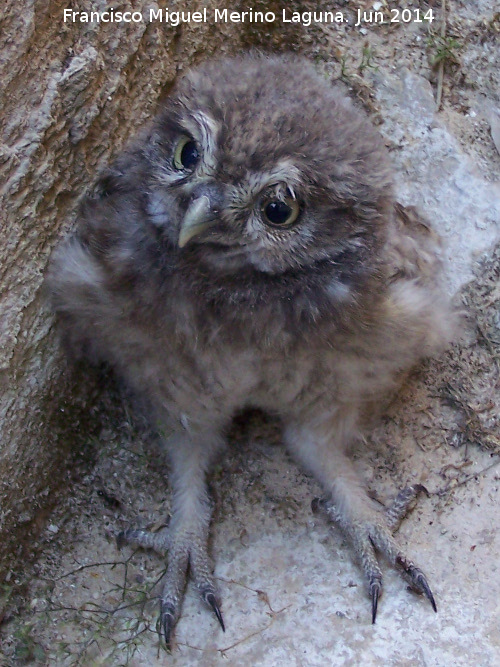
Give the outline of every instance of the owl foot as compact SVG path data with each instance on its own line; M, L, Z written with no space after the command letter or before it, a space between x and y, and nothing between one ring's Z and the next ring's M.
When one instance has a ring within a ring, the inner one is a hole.
M225 627L213 578L205 539L201 536L190 533L185 533L181 535L172 535L168 527L154 533L143 530L129 529L118 534L117 539L118 549L126 544L151 549L162 555L168 555L168 564L160 600L160 614L157 625L158 633L163 636L167 650L171 650L171 639L173 630L180 616L183 597L189 571L202 599L213 611L223 631Z
M418 485L413 485L400 492L385 513L385 517L376 515L356 520L349 519L346 513L341 513L329 498L313 499L312 508L314 512L321 511L325 512L329 519L336 523L350 539L364 570L368 583L372 606L372 623L375 623L379 599L382 593L382 575L376 555L376 551L380 552L392 563L401 570L412 590L427 597L434 611L437 612L437 606L433 595L424 573L402 552L392 534L397 528L420 492L426 491L425 487Z

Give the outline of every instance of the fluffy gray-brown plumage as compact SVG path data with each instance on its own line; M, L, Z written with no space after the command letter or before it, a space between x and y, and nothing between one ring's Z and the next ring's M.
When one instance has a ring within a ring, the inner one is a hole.
M390 164L381 139L364 116L300 58L253 56L204 64L181 79L150 128L113 164L99 182L96 194L84 200L76 232L55 254L48 279L53 301L71 350L94 361L107 361L148 405L158 430L172 434L163 442L171 460L173 496L170 526L155 535L141 530L126 530L120 541L151 547L168 556L168 567L161 599L161 622L167 645L179 615L188 569L201 595L224 625L206 546L211 513L205 478L215 458L225 448L224 433L235 411L254 405L282 418L287 449L320 481L326 495L318 505L349 535L368 578L374 621L382 578L374 550L380 551L405 572L413 587L435 602L423 573L402 553L391 532L418 488L403 493L385 515L375 508L355 474L346 451L362 437L384 396L396 390L405 372L422 358L440 351L450 337L453 318L437 284L438 262L431 231L415 214L394 203Z

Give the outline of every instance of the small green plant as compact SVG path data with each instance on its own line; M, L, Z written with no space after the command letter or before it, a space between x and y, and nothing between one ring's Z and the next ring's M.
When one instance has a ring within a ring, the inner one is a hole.
M436 35L431 35L428 40L428 46L433 52L430 59L432 67L436 67L441 63L449 63L457 65L460 63L459 52L461 50L462 46L458 40L453 37L443 37Z
M370 69L374 71L378 71L378 66L374 64L374 58L375 56L373 48L367 44L362 47L361 60L357 68L358 72L357 74L351 70L349 72L348 61L348 55L345 53L341 55L339 59L340 63L340 78L346 82L351 82L354 77L355 80L358 76L362 76L365 70Z
M340 76L342 80L346 80L349 78L349 74L347 70L347 56L344 52L341 57L340 61L341 71Z
M374 63L374 52L371 46L364 44L362 51L362 55L360 64L358 68L360 74L362 74L365 69L371 69L377 72L378 68Z
M30 623L24 623L17 628L13 635L15 643L14 656L16 661L20 664L45 665L47 656L43 647L35 641L32 632L32 627Z

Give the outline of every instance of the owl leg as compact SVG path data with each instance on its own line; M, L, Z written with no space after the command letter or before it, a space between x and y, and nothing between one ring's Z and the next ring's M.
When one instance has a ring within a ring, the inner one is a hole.
M347 521L330 498L314 499L312 505L313 511L323 511L350 539L361 562L369 583L369 588L372 601L372 624L376 619L378 600L382 591L382 575L377 560L375 550L381 551L390 561L401 569L411 587L415 592L426 595L435 611L437 611L435 600L424 573L410 560L402 552L389 531L395 530L407 512L413 500L424 487L416 485L404 489L400 492L393 503L385 512L386 527L381 522L371 527L355 527Z
M331 521L336 523L350 540L367 578L372 605L372 623L376 620L378 601L382 591L382 575L377 558L377 552L382 554L403 573L413 590L425 595L429 600L433 609L437 611L434 597L424 574L405 554L392 535L422 487L418 484L401 492L385 513L379 511L362 487L349 458L344 454L345 446L354 432L355 414L345 414L319 428L316 421L314 429L292 426L285 431L285 439L293 454L302 461L323 485L328 494L324 499L313 501L313 509L322 509Z
M140 530L129 529L119 534L117 541L119 547L126 544L153 549L162 555L168 554L168 562L160 602L160 614L159 625L168 649L170 649L172 632L179 618L188 574L188 570L203 600L214 612L223 630L225 630L220 604L213 577L211 560L208 554L208 538L212 507L206 484L206 473L213 455L222 443L218 438L208 439L198 442L190 438L179 435L169 440L167 447L171 456L172 466L171 484L173 489L172 514L169 526L156 533Z

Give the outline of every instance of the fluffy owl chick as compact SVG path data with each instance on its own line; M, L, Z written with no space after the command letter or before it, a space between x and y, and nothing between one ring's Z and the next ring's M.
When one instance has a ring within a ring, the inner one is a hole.
M386 395L396 390L405 372L422 358L441 350L450 337L453 318L437 283L438 260L431 232L415 215L394 203L390 163L380 137L361 113L301 58L250 55L206 64L189 72L175 87L152 126L102 175L95 193L83 202L76 232L55 254L48 277L53 303L72 352L96 362L107 361L149 407L153 423L165 436L164 445L171 461L172 513L168 528L154 534L141 530L126 530L119 541L152 548L169 557L161 600L161 624L167 645L179 616L188 570L203 598L224 627L207 547L211 507L205 479L215 458L225 447L224 435L234 413L249 405L282 417L286 447L323 486L325 495L320 505L351 539L368 579L374 621L383 578L374 552L385 554L436 607L424 574L404 554L390 532L417 489L399 497L386 515L375 508L354 472L346 451L363 436Z

